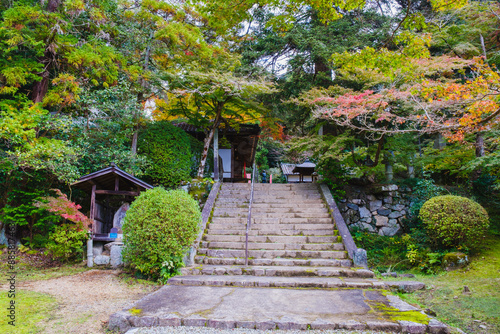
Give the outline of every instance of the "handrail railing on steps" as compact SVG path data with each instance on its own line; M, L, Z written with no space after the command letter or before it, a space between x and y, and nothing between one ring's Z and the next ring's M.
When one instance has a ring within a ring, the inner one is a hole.
M245 237L245 265L248 265L248 240L249 232L251 225L251 213L253 200L254 190L254 184L256 167L254 161L252 168L251 186L249 204L248 214L247 221Z

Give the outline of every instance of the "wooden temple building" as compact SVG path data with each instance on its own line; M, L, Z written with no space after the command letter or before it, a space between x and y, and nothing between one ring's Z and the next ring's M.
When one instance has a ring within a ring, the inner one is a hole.
M255 157L259 135L261 131L259 125L247 124L240 124L237 129L230 127L221 127L217 129L214 135L213 144L214 156L218 155L219 159L214 159L214 179L221 179L225 182L246 182L250 176L244 171L248 167L252 167ZM205 139L205 133L201 130L192 125L185 123L176 123L174 125L180 128L190 135L201 141Z

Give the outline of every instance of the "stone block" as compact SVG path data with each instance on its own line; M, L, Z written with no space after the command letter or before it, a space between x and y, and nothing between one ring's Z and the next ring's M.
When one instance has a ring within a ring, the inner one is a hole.
M369 203L369 207L370 211L375 211L381 208L382 204L382 201L380 200L374 200Z
M428 327L428 332L432 334L448 334L449 332L449 330L447 326L440 322L435 319L431 319L429 322Z
M404 215L400 212L398 211L394 211L390 213L389 216L390 219L396 219L401 217Z
M400 230L401 229L399 225L395 225L395 226L384 227L383 226L379 232L380 235L389 236L393 236L397 234Z
M133 327L151 327L156 326L158 322L158 318L149 316L131 316L130 319L130 323L131 323Z
M369 330L375 331L392 332L400 332L401 326L400 324L391 322L377 321L368 321L366 324Z
M393 203L393 199L392 196L386 196L388 197L384 197L383 202L385 204L391 204Z
M183 319L182 320L182 325L185 326L202 327L206 326L207 320L207 319L197 316L193 316Z
M348 203L347 206L348 208L356 211L359 209L358 205L352 204L353 203Z
M119 266L123 264L122 255L122 251L123 247L118 245L113 245L110 250L110 263L113 268L117 268Z
M359 209L359 213L361 218L371 218L371 212L365 207L360 207Z
M367 254L366 250L359 248L354 252L353 258L354 266L366 268L368 268L367 259Z
M108 324L108 328L112 331L119 331L120 333L124 333L129 330L132 326L129 320L131 316L128 312L120 311L122 312L117 312L115 313L110 316Z
M310 324L311 329L314 330L334 330L338 328L338 324L325 321L322 319L316 319L315 321Z
M363 323L351 320L348 320L350 321L340 323L339 326L340 329L353 330L361 330L361 331L366 329L367 325Z
M97 265L108 265L110 262L110 257L105 255L99 255L94 258L94 264Z
M376 226L379 227L383 227L388 225L388 217L380 216L375 216Z
M261 322L257 322L256 325L256 329L259 330L272 330L276 329L276 325L274 321L263 321Z
M391 212L391 210L387 209L381 209L383 208L377 210L378 215L385 216L389 216L389 215Z
M401 328L402 332L410 334L422 334L426 333L427 327L425 324L418 323L407 321L399 321Z
M93 256L95 257L101 255L102 255L104 247L103 248L103 244L97 242L93 244Z
M255 329L256 325L256 322L252 321L237 321L236 323L236 327L239 328L251 329Z
M210 319L208 322L207 326L213 328L226 330L235 328L237 326L236 325L235 321L228 320L224 320Z
M390 226L394 226L398 224L398 220L396 219L389 219L388 224Z

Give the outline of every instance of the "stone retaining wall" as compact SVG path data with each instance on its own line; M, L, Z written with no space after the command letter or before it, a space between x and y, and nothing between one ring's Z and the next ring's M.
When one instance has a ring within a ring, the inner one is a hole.
M355 227L365 231L385 236L393 236L402 232L403 220L407 215L411 202L409 196L411 189L406 187L400 187L394 184L389 185L376 185L369 187L353 187L348 189L348 194L345 199L339 201L339 209L346 223L350 228Z

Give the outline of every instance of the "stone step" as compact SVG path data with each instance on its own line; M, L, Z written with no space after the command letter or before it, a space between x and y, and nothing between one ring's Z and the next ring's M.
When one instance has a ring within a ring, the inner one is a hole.
M342 243L307 243L303 244L299 243L292 244L286 243L273 243L265 242L261 243L255 242L248 242L248 249L261 250L311 250L315 251L334 250L344 250L344 247ZM204 248L217 249L245 249L245 242L234 242L206 241L202 241L200 246Z
M352 261L344 259L343 260L337 259L302 259L294 258L288 259L284 258L266 259L258 259L250 258L248 261L249 265L258 266L304 266L327 267L352 267ZM220 265L245 265L245 258L221 258L202 256L195 256L195 262L199 264Z
M270 218L274 219L279 218L298 218L307 220L312 218L321 219L331 219L329 213L258 213L252 211L252 219L263 219ZM248 210L244 212L234 212L230 213L216 210L213 215L213 219L218 218L243 218L247 219L248 215Z
M278 214L285 213L300 213L305 214L309 213L314 214L325 213L329 214L328 209L323 206L318 206L316 207L298 207L280 208L258 207L252 207L252 214L263 213L269 214L270 213ZM218 212L231 214L232 213L248 213L248 206L243 207L217 207L213 210L215 215Z
M303 204L302 202L296 203L291 203L285 202L287 203L252 203L252 210L257 208L272 209L277 209L288 210L297 208L302 209L309 209L326 208L324 203L320 202L314 203L316 204L311 203ZM244 203L226 202L220 203L216 201L215 208L248 208L248 202Z
M327 230L334 231L334 226L332 223L328 224L316 224L312 223L296 224L255 224L255 223L251 225L251 230L258 230L267 231L268 234L277 235L291 235L289 234L280 234L281 231L286 230ZM215 223L213 222L208 225L209 230L213 229L218 230L224 229L237 230L246 229L246 223Z
M363 279L352 277L319 277L315 276L303 277L267 276L231 275L185 275L170 278L167 283L170 285L204 286L226 286L249 287L289 288L358 288L388 289L390 287L382 281L369 278Z
M268 195L291 196L309 196L307 195L316 196L320 196L320 195L317 189L315 190L278 190L274 191L260 190L254 190L254 196L261 195ZM249 190L226 190L224 189L219 192L219 197L232 196L234 195L249 196L250 194Z
M367 278L373 278L374 275L372 271L365 269L354 269L343 267L320 267L298 266L269 266L219 265L207 265L203 264L197 266L182 268L180 270L182 275L239 275L262 276L293 277L307 277L311 276L326 277L344 277Z
M283 258L324 259L347 259L348 257L346 251L323 251L301 250L248 250L248 256L252 258L267 258L265 259ZM245 258L245 250L239 249L222 249L198 248L198 254L202 255L206 255L210 257L231 258L235 257L240 258Z
M249 242L256 242L263 243L267 242L274 243L285 243L289 244L306 243L334 243L339 241L339 237L335 236L321 236L319 237L313 236L262 236L252 235L254 236L249 236ZM203 236L203 241L230 242L245 242L245 235L221 235L207 234Z
M334 230L333 226L329 226L329 228L325 229L293 229L293 225L287 229L278 230L273 232L264 230L249 230L249 236L315 236L332 236L332 230L334 235L338 235L338 231ZM216 228L216 226L210 226L207 230L208 235L246 235L246 226L241 224L241 228L225 229L227 228Z
M266 225L275 225L278 227L283 227L276 225L297 224L326 224L333 225L333 221L332 218L276 218L259 217L251 219L252 226L261 224ZM247 224L247 217L213 217L211 224Z

